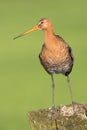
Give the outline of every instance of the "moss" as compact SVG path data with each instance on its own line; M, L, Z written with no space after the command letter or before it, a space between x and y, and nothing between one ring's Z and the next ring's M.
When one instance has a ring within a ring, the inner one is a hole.
M52 110L53 109L42 109L35 111L29 112L28 115L31 127L31 130L87 130L87 119L85 111L87 111L86 107L84 107L84 104L78 105L77 103L75 106L74 104L74 108L72 105L66 106L62 106L56 107L56 108Z

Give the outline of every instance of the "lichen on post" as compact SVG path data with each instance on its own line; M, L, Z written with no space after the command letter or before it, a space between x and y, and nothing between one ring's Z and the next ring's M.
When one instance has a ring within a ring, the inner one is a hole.
M74 106L72 105L68 105L64 106L60 105L61 106L56 107L53 109L48 108L46 109L40 109L36 111L32 111L28 113L29 123L29 124L31 128L31 130L87 130L87 104L85 103L81 104L75 104Z

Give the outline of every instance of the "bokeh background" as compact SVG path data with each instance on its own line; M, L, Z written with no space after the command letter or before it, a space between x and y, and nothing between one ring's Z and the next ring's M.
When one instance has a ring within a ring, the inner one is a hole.
M0 130L28 130L29 128L28 118L27 115L28 111L37 110L35 109L51 107L51 82L50 77L44 70L40 64L38 57L38 55L41 49L42 43L43 45L44 39L43 32L41 31L34 32L30 34L16 40L12 38L21 33L37 24L38 20L42 18L46 17L52 20L55 31L55 33L63 37L69 44L72 47L75 58L74 68L70 76L73 93L75 100L79 102L86 102L87 100L87 42L87 1L85 0L45 0L44 1L38 0L0 0ZM55 92L55 105L64 104L70 104L71 102L69 92L67 85L66 78L61 75L55 75L55 85L56 83Z

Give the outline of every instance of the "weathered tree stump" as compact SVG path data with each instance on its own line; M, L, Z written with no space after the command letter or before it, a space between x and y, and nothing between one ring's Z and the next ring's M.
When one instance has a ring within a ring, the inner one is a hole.
M82 103L84 104L77 104L64 106L60 105L61 106L56 107L53 109L48 108L46 109L40 109L36 111L29 112L28 115L31 128L31 130L87 130L87 103Z

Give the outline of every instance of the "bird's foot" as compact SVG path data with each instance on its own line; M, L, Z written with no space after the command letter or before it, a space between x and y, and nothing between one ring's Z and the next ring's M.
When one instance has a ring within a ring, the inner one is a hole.
M79 107L83 104L73 101L72 100L72 104L73 116L76 112L78 107Z
M54 116L57 109L54 104L50 109L49 107L50 114L48 115L49 119L51 119L52 120Z
M72 101L72 105L74 106L75 105L80 105L82 104L75 101Z
M55 109L56 109L55 105L54 105L50 108L49 108L51 113L54 114Z

